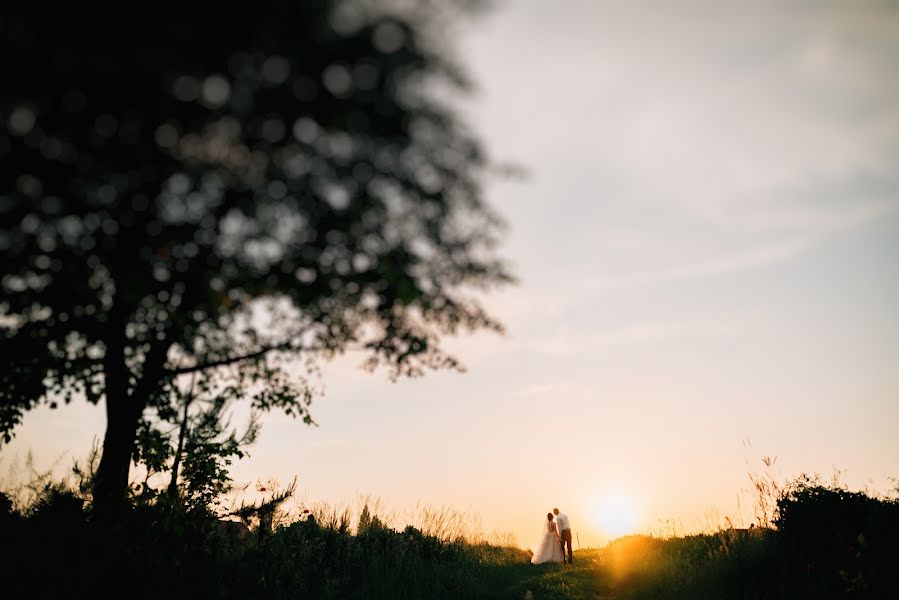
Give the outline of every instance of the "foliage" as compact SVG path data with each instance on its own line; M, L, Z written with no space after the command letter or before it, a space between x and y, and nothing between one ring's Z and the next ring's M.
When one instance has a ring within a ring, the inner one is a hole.
M202 598L240 597L261 598L472 598L489 596L507 564L523 564L528 556L521 550L438 539L411 527L401 532L380 525L356 536L342 527L331 527L325 519L298 521L275 530L270 536L239 538L223 533L214 520L195 513L173 510L164 504L137 505L113 521L93 522L86 513L66 511L64 519L52 521L31 514L17 517L13 525L5 529L4 542L18 551L0 563L5 598L108 597L156 598L162 596Z
M75 481L74 485L74 489L85 501L89 505L92 501L92 492L98 466L100 459L100 448L99 441L95 438L92 442L91 447L87 455L83 461L74 460L72 468L72 475Z
M465 89L466 79L434 37L449 4L422 0L388 12L371 2L307 0L289 3L263 1L234 7L217 2L164 3L133 18L128 8L96 4L55 6L15 3L0 8L0 37L5 81L0 96L0 250L4 256L0 280L0 432L7 441L27 409L80 397L107 404L108 425L94 491L98 505L124 498L135 439L146 408L163 409L188 374L216 372L216 395L226 400L248 400L256 410L281 410L304 419L313 390L298 373L298 359L362 349L368 367L388 366L391 375L420 375L428 368L458 368L457 360L440 349L439 339L460 329L500 328L469 292L509 281L505 267L493 254L499 220L481 199L486 160L477 140L433 89ZM163 450L160 438L144 426L145 449ZM144 453L141 457L160 465L161 456Z
M182 472L183 485L180 497L188 508L210 507L215 505L219 498L231 488L231 480L228 469L234 458L241 458L244 454L243 446L250 442L255 435L252 424L245 434L239 438L233 431L222 438L220 423L216 420L202 420L189 435L184 450Z
M767 475L753 480L764 484L756 489L765 502L757 516L769 515L776 529L762 527L740 530L724 530L714 534L664 539L636 536L617 540L603 551L601 564L614 579L617 597L626 598L799 598L882 598L894 596L899 587L894 561L899 552L899 504L894 498L879 498L863 492L851 492L837 484L825 485L817 478L803 476L783 486ZM773 510L770 502L772 490L776 490Z
M899 556L899 500L892 498L880 499L861 492L853 492L837 485L823 485L818 478L803 476L788 486L778 503L777 526L786 551L793 577L803 580L814 589L861 594L874 591L899 590L899 572L896 568L895 557Z
M749 473L749 478L752 484L754 492L754 513L756 526L769 528L773 526L776 516L778 500L783 496L783 489L781 480L774 470L778 458L765 456L761 461L765 468L761 473Z
M276 527L287 521L287 514L279 508L288 499L294 495L296 488L296 477L283 489L275 482L270 482L267 487L263 485L257 485L257 491L264 492L268 496L256 503L248 504L244 502L236 509L230 512L230 516L237 516L243 522L249 525L255 525L259 539L263 540L272 535Z
M377 515L372 515L369 509L368 503L366 502L360 515L356 530L356 535L365 535L371 531L376 532L386 528L385 524L380 519ZM407 530L408 535L413 535L413 532ZM419 531L412 528L415 532Z
M232 485L229 468L233 461L246 455L247 447L255 441L259 429L258 414L251 413L245 430L241 433L230 427L230 402L209 385L211 378L202 374L198 378L195 373L187 389L172 388L172 399L167 403L159 403L143 416L136 440L134 461L144 467L145 477L135 490L141 498L147 499L166 494L171 501L181 504L188 510L214 510L223 494L229 491ZM149 482L157 474L168 474L169 480L165 487L156 487Z
M715 533L665 539L642 536L630 536L617 540L604 550L601 558L621 598L774 598L791 596L784 593L784 576L775 532L767 529L725 530Z
M27 487L39 490L27 506L9 505L0 514L5 543L17 550L0 563L0 579L7 582L5 598L128 596L144 599L163 595L202 598L239 597L291 598L598 598L642 599L715 598L883 598L895 596L896 499L869 496L803 477L783 487L777 513L777 529L755 528L664 539L647 536L626 536L600 549L575 549L573 565L530 565L528 551L466 541L462 537L429 535L425 530L441 530L445 525L431 522L401 530L390 527L367 500L362 508L356 533L350 531L351 513L345 508L318 504L308 517L279 525L265 535L235 536L203 512L178 510L165 503L137 504L113 521L95 521L81 507L76 494L61 483L48 484L39 477ZM245 508L243 517L276 507L294 488L266 487L271 499ZM441 510L430 510L431 520L446 521Z
M4 493L0 491L0 519L4 519L14 514L14 505L12 500Z

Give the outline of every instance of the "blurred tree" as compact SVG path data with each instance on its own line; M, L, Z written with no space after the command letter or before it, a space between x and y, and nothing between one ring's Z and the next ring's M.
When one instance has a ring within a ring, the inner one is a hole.
M444 13L465 3L403 2L339 2L309 0L232 5L206 1L111 8L105 3L52 6L14 3L0 8L0 57L5 82L0 94L0 289L0 427L7 442L27 409L80 395L106 407L107 427L94 487L95 509L108 512L125 498L136 437L146 408L170 405L177 379L194 372L217 373L219 390L263 410L278 408L307 419L311 387L295 374L298 356L330 356L354 347L367 351L367 367L388 366L393 376L421 374L425 368L457 367L456 360L439 349L439 337L461 328L500 328L471 294L510 279L493 251L499 221L482 201L481 184L486 164L478 143L436 93L467 87L463 75L436 43Z

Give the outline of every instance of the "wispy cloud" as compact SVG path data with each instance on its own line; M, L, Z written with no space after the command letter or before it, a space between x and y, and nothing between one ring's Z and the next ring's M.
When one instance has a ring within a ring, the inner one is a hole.
M635 272L617 276L601 277L584 285L583 293L601 291L624 286L648 285L729 274L746 270L759 268L790 259L808 248L811 244L807 239L762 246L730 254L653 271Z
M551 207L529 215L511 212L513 230L554 212L580 216L575 220L546 220L541 226L574 228L555 237L546 261L567 258L566 270L584 281L601 274L599 286L638 285L715 276L767 267L790 260L851 227L862 227L899 210L899 176L894 165L899 143L899 80L891 74L899 56L899 5L887 2L757 2L734 5L700 1L674 4L654 2L618 3L589 0L567 2L564 8L542 3L527 4L507 22L498 17L488 48L504 48L504 53L472 51L492 79L485 79L483 127L504 151L533 168L536 180L530 191ZM592 245L582 239L597 222L614 236L594 235ZM527 267L533 272L557 268L533 261ZM521 45L521 39L546 41ZM519 60L509 61L507 52L514 52Z
M724 249L716 256L691 260L653 269L633 270L619 275L602 275L586 282L578 289L578 293L583 294L629 286L649 285L734 274L745 271L764 268L793 259L835 236L867 225L878 220L899 213L899 203L880 202L847 207L841 210L797 213L784 210L777 214L756 215L755 227L767 230L790 227L801 228L806 233L783 236L781 240L763 243L744 249ZM666 247L664 240L655 240L650 247L642 246L643 252L656 252L663 257ZM625 247L629 249L634 246L634 240L625 240Z
M686 322L637 322L613 328L582 329L551 334L532 334L522 337L516 345L520 348L531 352L558 357L563 357L587 354L615 348L659 345L676 341L693 340L725 337L739 332L738 319L724 321L709 320Z

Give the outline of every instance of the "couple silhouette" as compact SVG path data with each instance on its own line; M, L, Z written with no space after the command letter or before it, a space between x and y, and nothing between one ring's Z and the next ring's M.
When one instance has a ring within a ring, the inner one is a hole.
M569 518L556 507L552 512L547 513L547 520L544 526L543 535L531 560L532 564L555 563L566 563L571 564L573 559L572 540L572 532ZM566 559L565 552L566 546L568 555Z

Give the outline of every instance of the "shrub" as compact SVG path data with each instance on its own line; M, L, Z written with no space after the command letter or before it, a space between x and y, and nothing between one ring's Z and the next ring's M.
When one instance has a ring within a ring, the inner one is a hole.
M895 557L899 556L899 502L894 499L878 499L861 492L852 492L840 487L823 485L816 479L803 477L790 484L778 503L777 527L786 553L791 576L813 590L823 593L847 593L867 594L894 593L899 587L899 572L895 565Z

